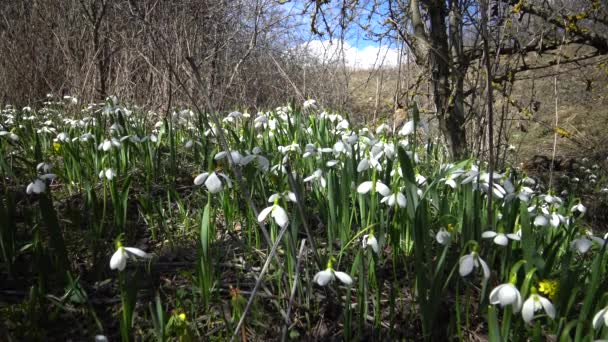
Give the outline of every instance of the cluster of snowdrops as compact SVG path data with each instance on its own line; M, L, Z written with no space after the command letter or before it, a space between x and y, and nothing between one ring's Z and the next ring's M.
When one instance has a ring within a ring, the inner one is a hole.
M148 120L158 115L122 105L115 96L100 104L81 106L72 96L61 99L53 98L40 110L4 108L0 133L3 171L8 175L13 158L30 158L29 179L21 186L30 196L42 196L66 187L69 193L100 185L109 191L115 212L113 226L125 225L121 192L138 180L129 171L138 168L151 175L160 173L158 167L171 173L178 159L192 166L192 186L218 214L227 203L222 199L242 199L246 195L236 177L242 177L259 212L250 208L238 214L256 236L261 236L257 224L270 229L268 242L274 242L280 230L289 228L293 239L311 216L323 224L323 230L307 237L325 268L313 263L304 266L315 270L310 282L346 291L344 307L359 301L357 308L344 314L345 337L358 334L350 320L368 316L368 310L380 322L382 301L377 300L383 289L374 270L390 264L397 285L415 290L415 318L421 322L423 336L430 338L435 333L437 313L450 292L455 297L450 333L464 339L471 320L461 317L478 301L478 314L484 317L490 335L508 339L553 335L589 339L608 338L608 289L606 285L606 236L593 233L585 223L586 206L571 192L556 194L552 188L507 166L489 175L486 162L475 160L451 161L439 138L429 136L429 125L412 107L411 120L396 129L386 123L370 128L355 128L344 116L324 110L313 100L252 114L235 110L215 121L190 109L178 109L156 123ZM127 246L125 231L106 229L114 234L116 249L109 259L110 269L126 273L128 260L153 259L154 252ZM159 158L171 158L165 167L158 162ZM155 182L153 177L141 182Z

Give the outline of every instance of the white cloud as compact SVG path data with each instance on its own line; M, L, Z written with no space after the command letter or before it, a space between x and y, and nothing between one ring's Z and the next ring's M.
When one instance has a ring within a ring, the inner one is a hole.
M313 40L300 46L301 49L307 51L311 56L316 58L323 63L343 63L348 67L355 69L368 69L384 67L393 67L398 65L399 54L399 50L395 48L391 48L385 45L381 46L367 46L361 49L356 48L345 41L335 41L331 42L327 40Z

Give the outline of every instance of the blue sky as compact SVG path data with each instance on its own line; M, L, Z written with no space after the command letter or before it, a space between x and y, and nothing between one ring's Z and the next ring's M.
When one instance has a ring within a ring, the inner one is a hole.
M334 32L334 36L330 43L328 34L322 37L313 35L310 31L310 14L312 8L305 14L297 17L302 21L301 36L308 42L303 44L309 51L313 55L324 61L339 60L345 60L347 66L357 69L365 69L376 68L382 65L391 67L396 65L398 61L399 51L394 45L380 44L378 42L368 39L366 33L355 24L351 24L348 29L344 34L344 41L339 38L341 32ZM287 4L290 13L301 13L305 3L311 3L304 0L294 0ZM375 14L368 25L377 31L380 27L380 20L384 20ZM324 10L329 21L333 16L337 17L336 8L325 6ZM387 5L382 5L378 11L385 11L388 9L381 7ZM324 31L324 26L320 24L319 29ZM330 22L330 26L336 26L335 23ZM339 5L336 1L332 5Z

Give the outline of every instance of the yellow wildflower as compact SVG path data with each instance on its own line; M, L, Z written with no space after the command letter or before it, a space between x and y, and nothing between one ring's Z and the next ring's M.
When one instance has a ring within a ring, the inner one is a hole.
M555 299L559 289L559 284L557 280L554 280L544 279L539 282L539 292L545 295L551 299Z

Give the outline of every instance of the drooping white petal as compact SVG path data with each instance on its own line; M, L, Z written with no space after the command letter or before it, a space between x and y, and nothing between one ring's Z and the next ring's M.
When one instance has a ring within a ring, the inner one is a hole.
M404 136L410 135L410 134L414 132L414 128L415 128L413 120L410 120L402 127L398 133L399 135Z
M369 169L369 163L368 159L362 159L359 163L357 167L357 172L361 172Z
M382 195L384 196L388 196L391 192L389 188L384 184L378 181L376 183L376 191Z
M522 312L522 316L523 320L527 323L531 322L534 316L535 309L535 305L534 301L533 296L531 296L523 303Z
M546 298L542 296L538 295L538 299L547 315L552 319L555 319L556 312L554 307L552 303Z
M469 275L472 271L474 267L474 258L472 254L468 254L460 258L459 263L459 274L463 277Z
M552 227L556 228L558 227L560 223L560 219L558 215L556 214L552 214L551 216L550 223Z
M211 194L215 194L219 192L223 189L222 183L221 181L215 172L212 172L207 178L204 184L208 190Z
M439 244L444 245L445 245L449 242L451 238L451 234L444 228L442 228L437 232L436 236L436 240Z
M295 193L290 191L290 192L287 193L288 200L292 202L297 203L297 199Z
M194 182L195 185L199 186L204 183L207 178L209 174L206 172L204 172L195 177Z
M327 269L317 272L313 278L313 281L317 283L317 284L321 286L325 286L334 279L334 275L332 271L330 269Z
M507 237L512 240L519 241L521 241L521 230L520 230L516 233L511 233L507 234Z
M258 218L258 222L263 222L273 209L273 206L271 206L264 208L258 215L257 220Z
M508 244L508 240L505 234L499 233L501 234L497 234L493 240L497 245L503 246L507 246Z
M281 207L277 205L275 205L273 210L272 211L272 216L274 219L277 225L283 228L289 223L288 217L286 211Z
M534 225L537 226L545 226L549 223L547 218L543 215L539 215L535 217L534 221Z
M399 207L404 208L406 207L406 197L401 193L399 192L396 194L397 198L397 203Z
M595 330L599 330L601 329L602 323L607 327L608 327L608 321L607 317L608 313L608 307L603 309L602 309L595 314L592 321L593 322L593 326Z
M358 186L357 191L360 194L365 194L369 192L371 190L372 186L372 182L370 181L365 181Z
M493 238L498 235L496 232L492 231L486 231L482 233L482 238Z
M585 237L581 237L576 239L572 241L571 246L571 248L582 254L586 253L590 248L592 244L591 240Z
M479 257L478 258L479 262L481 265L483 273L484 279L487 280L490 278L490 274L491 274L490 270L487 264L484 260Z
M124 250L130 254L143 258L149 258L150 256L149 254L140 249L133 247L124 247Z
M352 278L351 278L347 273L339 271L334 271L335 275L340 281L346 285L351 285L353 282Z
M127 255L123 249L124 248L118 248L114 254L112 256L110 262L110 268L113 270L118 269L116 270L122 271L125 269L128 256Z
M40 179L36 179L35 181L31 183L27 186L26 191L27 194L31 194L33 193L38 194L43 193L46 189L46 183Z

